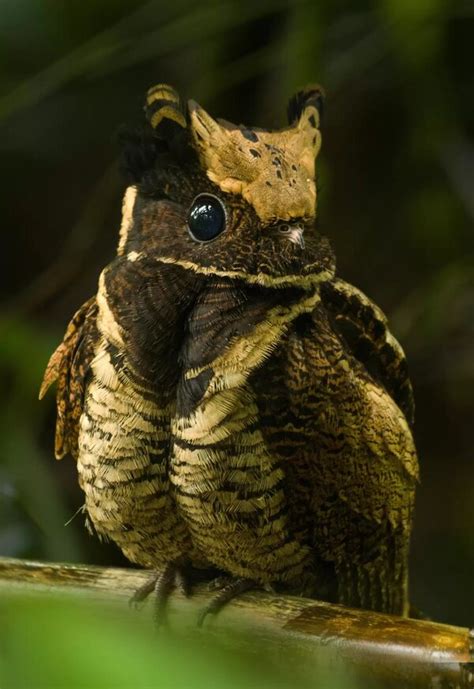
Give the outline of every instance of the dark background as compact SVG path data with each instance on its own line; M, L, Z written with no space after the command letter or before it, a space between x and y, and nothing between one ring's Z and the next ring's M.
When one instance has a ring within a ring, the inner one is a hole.
M472 46L474 38L474 4L449 0L309 1L248 0L151 2L2 0L0 16L0 210L1 214L0 285L2 300L0 324L0 553L23 557L106 563L124 563L114 546L102 546L85 533L81 514L64 526L82 504L72 459L56 463L53 456L54 396L39 404L37 393L45 364L75 309L95 291L99 271L113 254L118 235L123 184L117 171L115 136L120 123L139 121L146 88L162 80L176 86L184 98L194 97L215 116L265 127L284 126L287 98L298 88L315 81L325 85L327 96L322 153L319 159L321 231L330 237L338 256L339 273L369 294L389 315L393 330L407 352L417 403L416 437L422 468L412 552L412 597L414 604L438 620L461 624L474 623L474 476L472 447L474 363L474 180Z

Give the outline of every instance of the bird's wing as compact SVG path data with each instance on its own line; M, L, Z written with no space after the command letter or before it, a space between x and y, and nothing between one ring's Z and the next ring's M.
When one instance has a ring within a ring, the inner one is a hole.
M406 596L406 560L418 468L413 439L406 417L387 390L353 354L348 344L337 331L323 303L315 308L311 317L305 316L298 320L256 381L263 431L273 454L281 456L286 476L287 501L292 507L294 531L303 533L314 549L316 575L322 577L315 594L352 605L404 613ZM334 583L339 589L328 593Z
M322 285L321 293L323 302L339 335L343 337L352 354L363 364L375 379L381 382L404 413L411 427L414 420L414 402L412 386L409 378L405 354L401 346L389 330L386 315L363 292L338 277Z
M411 395L408 378L400 362L404 360L403 354L392 342L386 325L375 306L364 303L363 296L356 292L353 305L346 318L358 326L351 343L366 339L371 344L371 328L376 330L372 352L373 356L379 355L377 375L372 374L365 355L356 357L347 339L341 336L332 314L325 313L324 305L314 311L312 324L306 336L304 351L310 394L317 401L311 428L307 429L309 442L305 448L311 488L311 505L314 518L314 541L317 552L326 560L334 564L339 589L338 601L400 614L407 612L407 554L413 515L415 489L418 476L418 462L411 430L402 408ZM346 297L353 293L343 285L340 292ZM375 323L380 323L379 333Z
M62 342L51 356L45 372L39 395L41 399L52 384L57 382L57 416L55 442L55 453L58 460L69 453L73 456L77 457L77 445L79 422L83 408L85 387L90 365L94 355L94 350L98 335L96 324L97 308L96 298L92 297L81 306L72 319L69 324Z

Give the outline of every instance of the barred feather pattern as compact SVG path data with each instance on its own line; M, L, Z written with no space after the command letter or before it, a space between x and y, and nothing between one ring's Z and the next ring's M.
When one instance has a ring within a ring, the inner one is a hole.
M94 349L98 335L96 325L97 306L95 296L83 304L73 317L69 324L63 340L51 357L45 372L39 395L41 400L50 386L57 381L56 403L57 407L57 417L55 439L55 453L57 460L69 453L76 458L78 451L77 444L78 430L80 419L82 413L90 361L94 355Z
M197 564L210 563L234 574L264 583L281 584L289 590L362 607L406 615L408 603L407 562L417 465L412 438L405 415L386 390L383 382L370 374L332 324L334 305L328 310L317 289L303 290L291 286L276 290L223 278L208 279L204 290L197 275L176 266L154 266L122 255L103 272L95 300L87 303L68 330L65 341L76 352L78 343L93 332L94 356L89 362L88 381L78 433L78 471L89 517L97 533L116 542L130 561L154 568L185 557ZM188 295L184 337L174 364L167 359L169 343L176 340L171 319L163 331L152 325L154 304L159 302L163 313L185 289ZM74 358L65 346L61 359L57 354L46 375L50 383L55 374L64 379ZM153 344L132 330L145 320L157 338ZM169 368L175 371L174 383L161 388L155 384ZM152 269L155 288L135 291L134 283L150 284ZM352 317L360 332L367 327L354 310ZM154 371L148 351L162 364ZM95 326L86 328L87 313Z
M189 537L184 522L179 518L170 494L167 468L170 439L171 406L159 400L153 391L139 385L130 375L124 355L124 343L121 329L109 306L104 273L100 282L98 297L99 309L97 324L101 335L91 367L92 374L81 418L78 442L78 471L80 484L85 494L86 510L97 534L114 541L131 561L147 566L154 567L179 559L189 548Z
M408 553L418 468L412 433L413 397L403 351L390 332L385 316L364 294L335 275L335 261L329 243L315 232L316 202L315 161L321 142L319 119L321 91L313 86L299 94L290 107L290 127L272 132L215 120L194 102L184 106L175 90L161 83L147 93L145 130L127 139L126 166L133 184L125 194L117 257L101 273L97 294L76 313L48 366L41 394L57 379L56 454L75 456L89 522L98 534L115 542L132 562L155 569L186 561L197 566L214 565L231 575L331 601L404 615L408 613ZM216 203L225 217L212 241L198 240L191 230L192 209L202 195L206 196L206 215Z
M189 526L194 542L215 565L260 582L290 582L301 577L311 558L310 549L295 538L289 515L287 497L284 486L285 472L280 459L265 442L256 396L250 380L253 373L270 357L294 319L301 313L310 312L319 298L316 292L304 295L288 293L283 306L271 303L282 298L269 289L237 290L231 282L214 285L199 301L192 313L190 345L186 352L187 365L178 392L178 404L173 425L174 445L171 466L171 477L177 502Z
M369 374L334 330L324 304L319 304L309 317L300 317L275 354L256 376L254 386L258 393L261 426L264 430L266 442L282 460L286 473L285 482L290 495L291 521L302 542L309 543L314 557L315 584L314 595L352 605L406 615L408 608L408 549L418 471L415 448L406 418L380 382Z

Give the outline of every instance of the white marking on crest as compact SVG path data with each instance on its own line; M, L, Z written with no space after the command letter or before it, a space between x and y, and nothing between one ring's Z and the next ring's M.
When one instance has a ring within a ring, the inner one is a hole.
M119 242L117 252L119 256L123 254L129 231L131 227L133 218L133 210L137 193L137 186L129 186L125 192L122 204L122 221L119 236Z
M96 298L99 309L99 312L97 321L99 329L107 340L119 348L122 349L124 345L121 330L119 325L115 319L107 300L107 292L105 284L105 273L107 269L105 269L101 274L99 280L99 287Z

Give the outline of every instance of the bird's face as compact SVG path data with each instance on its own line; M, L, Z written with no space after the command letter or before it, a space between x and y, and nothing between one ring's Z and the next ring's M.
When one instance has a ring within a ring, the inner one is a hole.
M223 276L269 287L294 285L309 287L325 278L332 271L332 257L329 247L315 233L316 200L315 163L321 141L319 118L321 95L316 88L295 97L289 111L290 126L278 131L267 131L214 119L193 101L189 102L185 116L181 109L176 91L162 85L149 91L146 108L149 123L147 135L139 142L149 150L130 157L148 162L131 175L135 183L126 192L119 253L127 253L133 260L144 257L183 267L202 276Z

